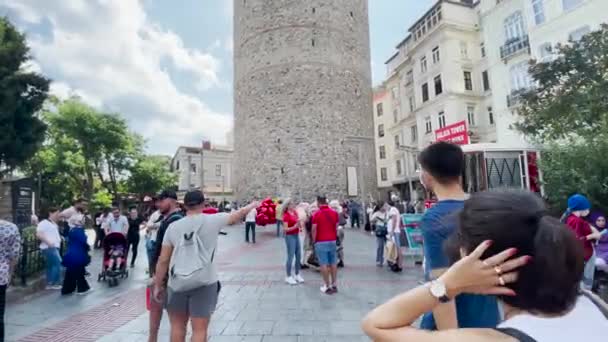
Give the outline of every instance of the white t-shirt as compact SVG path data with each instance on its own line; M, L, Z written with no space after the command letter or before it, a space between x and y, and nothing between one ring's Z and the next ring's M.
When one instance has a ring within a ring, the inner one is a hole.
M392 233L398 233L400 232L399 228L400 214L397 208L391 206L388 212L389 219L387 227L388 229L389 234ZM397 219L397 225L395 228L393 222L396 215Z
M128 221L126 217L122 215L120 215L117 220L113 215L109 217L106 222L107 227L110 233L115 232L119 232L125 234L125 236L128 231L128 225L129 227Z
M147 223L146 226L149 232L149 236L150 240L155 241L157 236L158 229L160 226L161 221L159 221L160 216L161 218L161 213L158 209L151 214Z
M218 235L221 229L228 225L230 215L226 213L221 213L212 215L199 214L187 216L170 224L166 231L162 245L167 246L176 247L179 243L181 237L185 234L198 229L198 234L205 248L204 252L207 260L210 260L217 247ZM208 268L203 280L206 283L210 284L218 281L218 274L215 266L213 263Z
M51 244L47 245L45 242L41 242L40 249L44 250L50 247L53 248L59 248L61 245L61 238L58 229L58 225L53 222L49 220L45 219L39 223L36 230L37 234L43 235L46 240Z
M606 341L606 336L605 332L608 331L608 322L593 302L584 296L580 296L574 308L570 312L563 316L550 318L533 316L526 314L518 315L500 324L499 328L512 328L520 330L533 338L539 342L561 342L582 341L595 342Z
M245 222L256 222L257 210L257 209L253 208L246 216Z

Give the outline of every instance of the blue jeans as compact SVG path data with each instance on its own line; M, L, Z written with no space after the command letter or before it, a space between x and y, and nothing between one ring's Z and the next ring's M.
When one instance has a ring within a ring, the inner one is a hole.
M47 286L57 285L61 285L60 279L61 267L61 259L58 248L48 248L43 250L42 250L46 263L46 278Z
M590 259L585 263L583 278L582 280L581 287L582 288L586 290L591 290L593 286L596 263L596 257L595 252L594 252Z
M337 246L336 241L327 241L323 242L317 242L315 245L315 252L319 262L320 266L332 266L337 264Z
M282 234L282 228L283 222L281 220L277 220L276 224L277 226L277 237L280 237Z
M292 265L295 257L295 273L297 276L300 272L301 266L301 252L299 236L297 233L292 235L285 235L286 246L287 248L287 252L286 273L288 277L292 275L291 271L292 269Z
M152 269L152 260L155 252L156 246L156 245L155 241L150 239L146 239L145 246L148 260L149 274L153 274L154 273Z
M377 241L376 262L378 265L382 265L384 262L384 251L387 240L385 236L380 237L376 236Z

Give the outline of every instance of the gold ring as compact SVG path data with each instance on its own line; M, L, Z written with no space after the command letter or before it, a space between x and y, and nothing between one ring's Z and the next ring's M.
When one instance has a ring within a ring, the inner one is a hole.
M505 282L504 278L501 276L498 277L499 281L499 282L501 286L505 286L506 283Z
M497 274L500 275L502 274L502 270L499 268L501 267L495 266L494 269Z

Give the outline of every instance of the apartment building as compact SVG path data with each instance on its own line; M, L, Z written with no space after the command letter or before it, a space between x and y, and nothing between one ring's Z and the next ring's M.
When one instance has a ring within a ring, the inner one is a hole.
M554 57L555 44L579 39L608 20L608 0L602 0L439 0L410 27L408 36L396 46L396 51L387 61L387 78L377 90L374 100L376 108L381 102L385 117L375 121L376 128L382 123L385 134L382 139L383 159L379 159L380 150L377 154L379 187L401 193L403 198L410 198L410 188L416 188L417 172L416 156L418 151L436 140L444 128L457 125L466 129L465 143L497 143L501 146L519 148L527 145L525 138L511 127L516 120L519 94L534 85L528 72L529 60L547 61ZM390 137L386 137L387 126ZM377 139L377 150L381 149Z

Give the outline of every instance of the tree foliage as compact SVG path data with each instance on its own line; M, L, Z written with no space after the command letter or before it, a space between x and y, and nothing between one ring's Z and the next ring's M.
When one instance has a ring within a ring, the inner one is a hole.
M545 63L531 62L530 73L537 86L523 95L522 104L519 110L520 119L516 126L519 130L546 147L541 163L546 194L549 201L556 207L564 209L567 197L575 193L582 193L590 197L596 206L608 209L608 118L608 25L603 25L600 30L588 34L579 41L556 46L556 59Z
M23 164L36 153L44 139L45 125L36 114L41 108L48 94L49 80L35 72L27 71L26 66L31 59L24 35L16 30L14 26L5 18L0 17L0 133L0 176L5 172Z
M167 167L143 153L144 142L142 138L129 130L126 122L120 115L105 113L87 105L78 98L71 98L64 101L54 101L48 104L42 114L48 128L45 143L38 153L29 161L27 168L28 174L42 178L42 193L47 203L54 205L65 204L77 197L83 197L91 202L94 207L102 207L114 201L120 201L129 190L139 195L141 193L155 192L159 186L164 187L175 183L175 179Z
M130 176L125 183L126 188L129 192L142 195L147 194L153 194L167 188L175 186L178 176L170 171L170 164L169 159L161 156L143 156L130 168Z
M517 126L523 133L542 142L579 140L583 139L588 142L595 141L600 137L600 132L608 132L608 25L603 25L600 30L588 34L579 41L558 45L556 49L556 59L548 63L531 62L530 73L537 86L523 95L522 107L518 110L521 119Z

